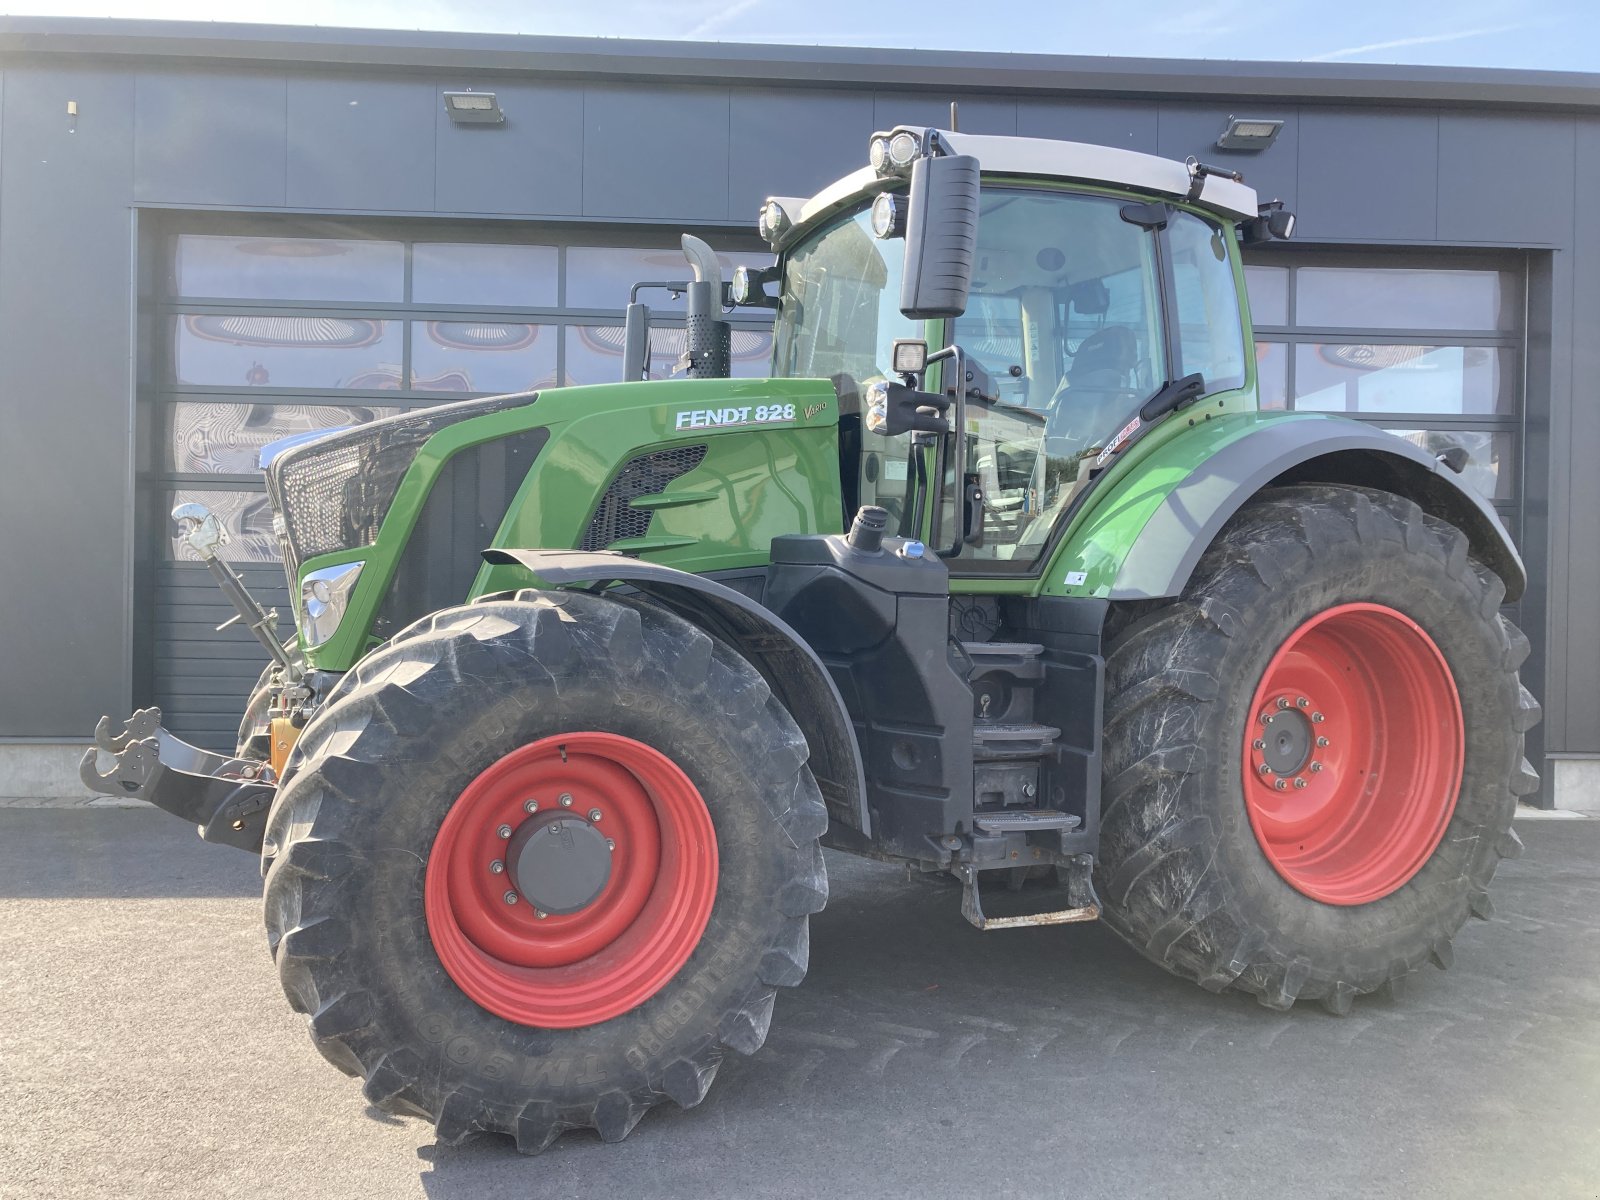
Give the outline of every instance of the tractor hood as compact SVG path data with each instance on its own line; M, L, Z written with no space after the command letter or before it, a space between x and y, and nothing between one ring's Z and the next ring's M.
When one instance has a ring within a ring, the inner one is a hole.
M483 566L481 552L492 547L619 551L687 569L743 568L763 563L772 537L789 531L836 531L842 524L837 392L829 380L681 379L568 387L479 399L428 408L267 448L265 475L304 650L315 667L343 670L365 650L369 637L388 638L418 616L492 590L528 584ZM325 614L325 591L344 611Z

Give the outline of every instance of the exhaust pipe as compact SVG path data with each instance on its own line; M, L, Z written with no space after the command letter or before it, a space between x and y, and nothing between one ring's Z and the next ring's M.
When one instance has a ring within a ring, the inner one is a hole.
M683 364L686 375L692 378L724 378L729 376L731 368L731 329L722 316L724 293L720 265L714 252L706 241L685 233L680 244L695 276L687 292L686 340Z

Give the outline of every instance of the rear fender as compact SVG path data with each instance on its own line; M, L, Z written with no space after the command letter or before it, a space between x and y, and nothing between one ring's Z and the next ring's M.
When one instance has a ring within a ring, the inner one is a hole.
M541 583L557 587L622 583L739 651L762 675L803 733L810 749L810 767L827 804L836 843L847 847L864 841L871 833L861 755L842 697L820 659L794 629L756 601L714 580L614 553L549 550L493 549L483 552L487 563L520 566L533 573ZM837 836L841 830L855 830L861 838Z
M1457 526L1467 537L1473 554L1504 581L1507 602L1518 599L1526 586L1526 570L1495 509L1433 455L1410 442L1358 422L1315 414L1251 414L1215 419L1163 443L1121 477L1065 543L1044 582L1044 593L1139 601L1181 595L1198 561L1226 523L1252 498L1268 487L1300 483L1346 484L1383 490L1413 500L1427 513Z

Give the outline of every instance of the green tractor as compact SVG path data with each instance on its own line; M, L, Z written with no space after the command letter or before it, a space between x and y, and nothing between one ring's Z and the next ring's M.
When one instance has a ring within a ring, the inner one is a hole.
M1517 676L1529 643L1500 613L1525 587L1524 566L1493 510L1457 479L1463 462L1336 416L1259 410L1240 246L1291 233L1293 217L1220 169L1091 145L903 127L872 137L868 165L808 199L771 198L759 218L777 264L723 281L705 244L686 236L688 324L681 379L647 382L649 310L629 307L624 382L468 400L269 446L262 461L297 613L290 645L215 552L225 533L199 505L173 515L271 657L232 758L185 745L148 709L97 733L112 768L84 760L90 786L143 798L262 858L268 938L289 1002L308 1017L313 1043L382 1110L426 1117L446 1142L497 1131L533 1153L574 1127L619 1140L656 1103L699 1104L725 1055L762 1046L778 988L799 985L808 965L808 918L827 901L824 845L956 880L962 916L983 930L1103 919L1139 953L1211 991L1240 990L1279 1010L1310 999L1336 1014L1450 953L1465 918L1488 915L1490 876L1521 845L1510 825L1518 798L1538 786L1522 744L1540 709ZM771 379L728 379L729 308L773 310Z

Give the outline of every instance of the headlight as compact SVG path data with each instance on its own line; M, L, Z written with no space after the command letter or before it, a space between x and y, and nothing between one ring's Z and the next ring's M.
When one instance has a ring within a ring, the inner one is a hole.
M364 561L354 561L309 572L302 581L300 603L301 616L300 631L306 646L316 646L325 643L336 633L363 567Z

